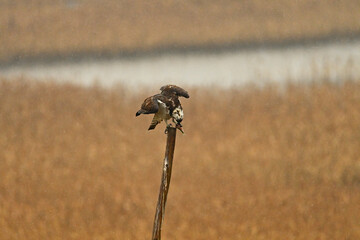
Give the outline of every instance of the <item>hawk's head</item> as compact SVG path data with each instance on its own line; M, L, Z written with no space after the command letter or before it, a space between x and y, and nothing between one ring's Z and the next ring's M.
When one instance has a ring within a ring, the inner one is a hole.
M180 130L183 134L184 133L182 127L181 123L183 119L184 115L181 105L179 105L179 106L175 108L172 114L172 116L173 120L176 125L176 128Z
M172 116L174 120L174 122L180 124L183 119L184 115L181 105L180 105L174 109L172 113Z

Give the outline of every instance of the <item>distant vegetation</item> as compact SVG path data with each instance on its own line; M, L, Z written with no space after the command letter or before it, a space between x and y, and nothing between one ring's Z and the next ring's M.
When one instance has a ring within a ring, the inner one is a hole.
M226 91L195 88L189 90L191 98L183 102L185 113L184 127L186 135L178 134L172 180L163 232L164 239L307 239L360 239L360 167L359 163L360 149L360 84L353 82L343 83L336 86L326 82L307 86L288 86L286 90L279 92L276 87L234 89ZM96 87L84 88L66 84L40 83L22 80L2 81L0 83L0 240L61 239L150 239L158 191L165 145L164 124L152 132L146 131L151 117L135 118L135 113L148 92L132 96L121 88L106 90Z
M141 0L107 0L103 1L89 0L13 0L0 2L0 62L11 61L20 58L74 56L85 54L116 54L121 52L148 51L161 48L208 46L215 46L233 43L248 43L272 41L283 41L331 36L359 34L360 30L360 2L356 0L329 0L325 1L311 0L294 1L288 0L276 0L272 1L258 0L239 1L235 0L217 1L189 0L180 1L168 0L149 1Z

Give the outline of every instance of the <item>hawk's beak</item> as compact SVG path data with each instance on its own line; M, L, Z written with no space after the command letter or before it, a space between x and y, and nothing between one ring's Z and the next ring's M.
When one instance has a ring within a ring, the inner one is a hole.
M176 128L182 132L184 135L184 132L182 128L182 125L179 123L177 123L176 126Z

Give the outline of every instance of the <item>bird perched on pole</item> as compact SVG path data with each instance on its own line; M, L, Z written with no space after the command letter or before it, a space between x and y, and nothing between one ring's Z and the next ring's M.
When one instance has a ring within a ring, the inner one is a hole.
M140 110L136 112L136 116L143 114L154 114L154 116L148 130L152 130L160 123L164 120L167 126L171 126L171 122L169 125L168 120L171 119L175 123L175 127L183 133L181 122L182 122L184 115L182 107L180 102L179 97L189 98L189 93L180 87L173 85L166 85L160 88L161 93L146 98L141 106Z

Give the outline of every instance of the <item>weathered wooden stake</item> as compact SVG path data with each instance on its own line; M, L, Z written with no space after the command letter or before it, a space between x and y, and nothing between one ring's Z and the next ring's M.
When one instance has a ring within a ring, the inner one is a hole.
M164 218L166 201L170 183L172 168L173 158L175 145L176 133L176 128L172 127L167 127L167 141L164 161L163 165L163 169L161 181L159 197L158 199L153 227L152 240L161 240L161 228L162 222Z

